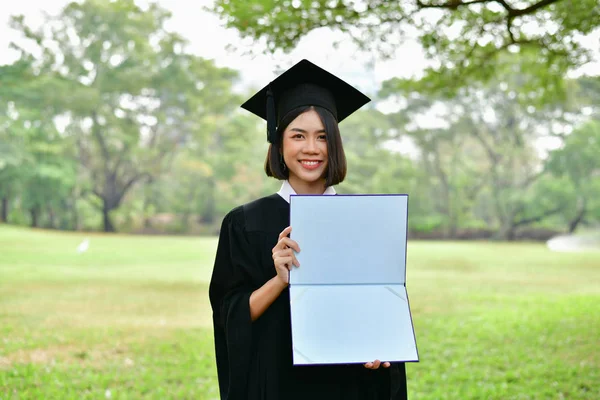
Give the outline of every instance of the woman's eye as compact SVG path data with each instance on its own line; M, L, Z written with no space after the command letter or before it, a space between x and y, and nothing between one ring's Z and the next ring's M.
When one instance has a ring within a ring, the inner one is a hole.
M322 135L317 138L320 140L325 140L327 139L326 135Z
M293 138L301 138L304 136L301 134L295 134L295 135L291 137Z

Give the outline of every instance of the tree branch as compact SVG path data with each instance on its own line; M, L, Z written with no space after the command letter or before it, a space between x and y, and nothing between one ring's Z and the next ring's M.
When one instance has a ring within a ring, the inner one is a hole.
M530 176L523 181L519 186L522 190L527 188L533 183L546 173L546 169L541 170L535 174Z
M427 4L420 0L417 0L417 5L419 9L432 8L442 8L454 10L462 6L467 6L475 4L494 3L500 4L507 12L507 16L509 20L520 16L534 13L540 9L548 6L561 0L542 0L523 9L517 9L513 7L505 0L472 0L468 1L460 0L447 0L442 3Z
M561 0L541 0L541 1L523 9L514 9L511 11L509 11L509 16L515 17L533 13L540 9L548 6L552 4L553 3L560 1Z
M103 200L104 198L103 194L95 188L93 188L92 191L93 194L96 195L99 199Z
M509 35L511 45L512 44L516 44L516 40L513 32L512 31L512 25L514 17L510 16L509 16L506 21L506 25L507 31Z
M137 182L145 178L147 179L151 179L152 177L149 173L145 172L138 174L130 179L130 180L126 182L125 186L123 188L120 198L122 198L127 191Z
M469 1L457 0L448 0L444 3L431 4L427 4L420 0L417 0L417 6L422 9L429 8L439 8L456 9L461 6L465 6L475 4L495 2L501 2L496 0L473 0Z
M563 207L561 206L562 207L558 207L548 210L545 212L533 217L527 218L522 219L514 222L513 227L517 227L541 221L545 218L555 214L561 211Z
M492 148L494 147L488 143L483 134L479 130L476 125L476 121L470 120L469 124L472 129L471 133L474 135L477 140L482 146L487 154L489 159L495 167L501 162L502 156ZM482 127L486 125L481 124Z
M92 113L93 126L92 127L92 133L98 142L100 146L105 165L107 169L110 156L106 143L101 133L99 128L100 126L97 118L97 114L94 110Z
M143 178L148 178L152 177L148 173L144 172L136 175L131 178L127 181L123 187L122 192L123 194L127 192L131 187L134 184L139 180Z

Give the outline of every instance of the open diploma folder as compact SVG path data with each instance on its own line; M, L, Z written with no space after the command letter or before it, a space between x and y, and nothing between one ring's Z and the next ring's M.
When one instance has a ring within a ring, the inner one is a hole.
M291 200L291 238L299 243L301 251L296 255L301 266L290 271L290 300L292 328L293 358L294 365L356 363L372 362L377 359L384 361L419 361L405 281L408 195L344 195L328 196L292 195Z

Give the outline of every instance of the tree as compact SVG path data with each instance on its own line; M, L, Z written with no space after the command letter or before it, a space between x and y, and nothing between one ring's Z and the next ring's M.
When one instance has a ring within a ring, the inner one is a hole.
M486 226L497 231L497 236L506 239L516 239L519 230L531 225L543 223L553 216L568 213L565 196L549 183L543 160L535 147L539 140L550 138L564 140L566 129L560 131L555 128L572 125L583 117L577 112L583 103L576 98L569 102L557 102L543 107L523 106L516 100L521 93L520 88L529 75L518 72L519 59L513 59L512 67L501 70L497 77L485 84L473 84L468 88L461 89L457 96L450 98L413 92L403 97L405 106L398 112L405 121L404 128L420 150L419 164L420 170L426 172L424 178L433 209L431 214L440 216L448 236L452 236L461 228L469 227L470 223ZM419 121L434 115L442 122L441 127L421 126ZM577 82L569 82L570 92L579 93ZM398 92L384 87L381 94Z
M9 204L17 204L29 214L30 225L38 227L45 212L48 227L57 227L57 219L63 219L65 207L61 207L63 201L68 195L74 185L75 173L73 153L67 139L57 131L53 122L54 113L52 108L45 107L36 100L43 96L35 95L39 85L34 76L30 60L24 58L15 64L1 67L0 76L0 85L3 89L0 93L0 136L0 191L1 206L0 220L7 223L9 211Z
M546 167L557 178L563 178L562 190L567 191L571 196L571 206L565 216L567 220L569 233L573 233L582 223L600 220L600 122L592 120L579 127L567 136L563 147L552 152L547 161Z
M16 143L15 132L11 132L7 129L12 124L4 119L1 123L2 127L0 130L0 222L4 223L8 222L9 207L14 197L19 189L22 174L24 170L22 167L28 155L21 144Z
M0 222L8 222L9 207L19 188L21 176L24 171L23 165L27 157L22 129L16 121L19 115L16 109L13 99L18 90L15 90L23 80L30 77L30 66L27 62L23 61L8 65L0 66L0 183Z
M156 183L155 204L157 210L176 213L180 218L180 229L185 231L191 228L192 219L209 229L217 228L214 223L234 207L269 193L268 187L272 187L262 168L266 151L263 129L259 130L255 117L243 112L212 116L205 124L207 130L210 134L192 138L190 145L176 156L172 171Z
M363 49L370 51L377 50L385 56L391 56L396 46L415 35L432 63L416 86L411 82L413 89L450 92L474 82L484 82L493 77L503 54L519 52L532 55L522 59L521 70L534 70L533 81L529 82L530 91L540 90L544 101L564 93L563 78L566 72L589 62L592 56L579 42L580 35L588 35L600 27L600 7L597 0L533 0L521 1L499 0L361 0L302 0L284 1L262 0L216 0L214 11L223 18L228 26L238 29L242 35L266 42L267 48L273 52L279 49L289 51L309 32L324 27L343 32Z
M390 118L375 109L367 108L357 112L344 121L340 126L348 167L347 176L340 188L340 192L351 193L405 193L409 191L414 172L411 161L400 153L392 151L386 144L390 141L396 139L399 132L395 129Z
M477 197L488 182L485 172L487 161L477 140L470 135L461 98L445 99L438 96L426 96L412 92L404 101L405 106L392 117L396 126L401 127L402 136L416 147L414 163L419 175L414 190L416 203L429 203L422 216L422 227L424 231L432 231L450 238L458 237L462 230L481 227L483 223L474 218L473 213Z
M23 46L12 45L21 51L23 60L35 60L38 81L48 83L41 88L43 102L54 105L69 120L66 133L75 137L79 161L91 183L91 192L99 199L105 231L115 231L110 215L117 208L134 185L145 182L162 174L169 166L178 150L186 144L191 136L203 131L202 116L213 111L222 113L232 103L230 89L236 74L230 70L217 68L213 63L185 52L186 43L180 36L165 30L164 25L170 14L152 3L146 10L138 7L133 0L119 0L108 2L97 0L88 0L82 3L74 2L66 6L58 16L48 20L45 28L35 31L26 26L22 17L13 17L12 23L31 44L37 44L41 57L36 57Z

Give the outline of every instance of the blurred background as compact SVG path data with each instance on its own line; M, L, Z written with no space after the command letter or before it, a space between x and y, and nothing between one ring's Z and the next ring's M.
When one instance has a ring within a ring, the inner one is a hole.
M596 1L579 1L574 8L562 0L512 17L498 2L456 7L447 1L428 8L415 2L206 1L192 7L185 1L143 2L103 1L76 3L29 0L2 6L1 86L0 219L9 224L57 229L157 233L215 233L222 216L234 206L277 190L278 183L265 177L261 169L266 151L265 124L238 107L250 94L302 58L307 58L363 89L375 101L341 126L349 163L348 180L338 188L343 193L410 193L411 197L411 232L416 237L457 238L548 239L552 234L593 228L600 220L598 171L600 147L597 107L600 103L598 5Z
M247 97L304 57L365 91L374 100L340 125L349 167L347 179L336 189L341 193L408 193L410 197L408 280L421 356L430 362L408 367L410 391L418 399L598 398L599 358L594 345L600 338L600 321L597 311L600 289L600 10L598 0L401 0L201 0L141 0L25 0L0 4L0 398L217 398L207 290L221 218L233 207L278 190L280 183L265 176L266 124L238 107Z

